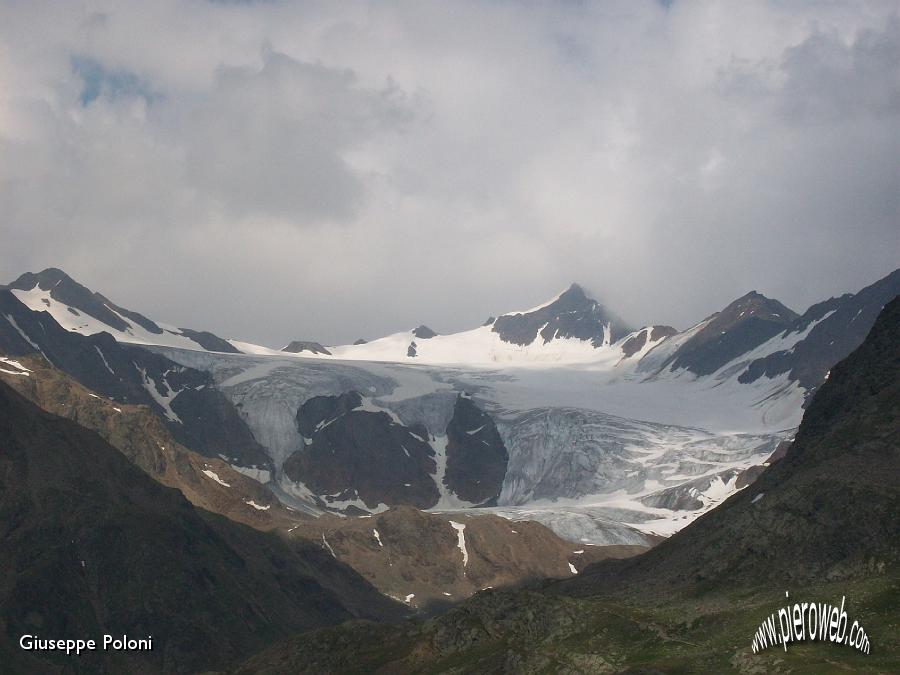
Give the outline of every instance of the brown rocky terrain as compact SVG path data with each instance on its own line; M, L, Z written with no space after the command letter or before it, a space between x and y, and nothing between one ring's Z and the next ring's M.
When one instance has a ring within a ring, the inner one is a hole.
M154 479L167 486L179 489L192 504L261 530L291 527L306 516L283 506L270 490L255 480L238 472L225 461L200 455L177 443L158 416L145 406L122 404L98 396L61 371L51 366L40 356L24 356L15 360L31 372L26 376L0 370L0 379L47 412L66 418L96 432Z
M383 592L415 608L428 609L458 601L484 589L512 585L531 579L571 577L590 563L607 558L623 558L645 551L643 546L588 546L563 540L545 526L531 521L514 522L491 514L427 513L408 506L399 506L377 515L349 518L330 515L297 524L290 534L319 542L339 560L348 564Z

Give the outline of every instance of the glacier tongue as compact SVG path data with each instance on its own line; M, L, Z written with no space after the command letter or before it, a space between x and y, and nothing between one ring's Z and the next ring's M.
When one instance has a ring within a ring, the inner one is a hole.
M628 495L643 495L659 486L672 486L705 474L765 461L782 437L777 434L712 434L703 430L626 419L594 411L568 408L545 408L530 411L501 423L500 431L511 454L508 472L499 501L500 506L516 506L544 500L574 500L619 492Z

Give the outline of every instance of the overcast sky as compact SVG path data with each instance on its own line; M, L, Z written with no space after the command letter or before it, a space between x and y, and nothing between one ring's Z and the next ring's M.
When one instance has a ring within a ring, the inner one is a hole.
M489 315L535 305L576 280L632 324L667 323L684 328L753 288L802 311L813 302L865 286L900 265L900 2L709 1L537 2L513 1L275 2L3 0L0 4L0 283L49 266L61 267L90 288L155 319L275 346L296 338L338 343L426 324L443 333L479 325Z

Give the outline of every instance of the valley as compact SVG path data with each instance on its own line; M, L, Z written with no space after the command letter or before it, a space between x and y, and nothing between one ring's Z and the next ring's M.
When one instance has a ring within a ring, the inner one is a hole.
M900 270L856 294L824 302L801 315L753 292L681 333L666 327L627 328L575 285L536 309L506 314L473 331L442 336L424 326L368 343L332 348L297 339L283 351L168 326L113 304L56 269L24 276L0 292L0 380L43 409L95 431L149 477L180 492L195 507L261 531L347 567L400 610L436 616L470 597L543 579L576 579L599 562L666 548L667 540L758 484L759 476L791 448L805 409L841 355L860 343L881 306L900 291Z

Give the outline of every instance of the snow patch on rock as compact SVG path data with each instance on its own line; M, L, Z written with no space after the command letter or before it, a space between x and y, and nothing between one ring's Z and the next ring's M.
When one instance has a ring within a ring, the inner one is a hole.
M231 488L231 485L220 478L217 473L213 471L208 469L203 469L202 473L211 479L223 486Z
M464 524L453 521L449 521L449 523L456 532L458 541L457 545L462 554L464 567L467 566L469 557L466 544L465 535L465 531L466 525Z

